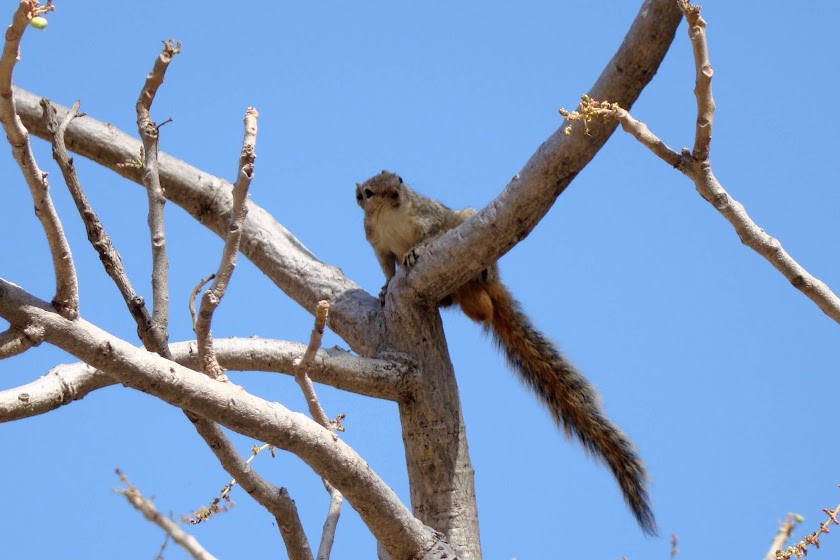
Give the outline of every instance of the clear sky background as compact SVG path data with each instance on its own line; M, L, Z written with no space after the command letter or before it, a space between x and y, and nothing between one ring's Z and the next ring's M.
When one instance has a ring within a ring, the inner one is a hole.
M839 328L761 258L742 245L727 222L695 192L692 183L618 131L529 237L500 260L503 277L539 327L560 345L600 390L608 413L633 439L649 467L660 538L643 537L609 473L558 432L548 415L514 377L479 328L452 310L443 314L463 404L476 480L485 559L539 560L559 557L666 559L670 532L678 533L682 558L761 558L786 511L802 513L809 533L825 518L820 510L840 503L840 448L837 444ZM134 104L144 78L167 37L184 41L152 110L155 120L175 119L162 129L162 149L213 174L234 178L246 106L260 110L257 169L251 195L320 258L375 294L384 280L364 236L352 186L384 168L396 171L417 190L457 208L490 202L561 122L558 107L573 108L619 45L640 2L475 2L451 3L351 2L60 2L45 31L28 30L14 82L66 106L81 98L83 111L136 135ZM840 289L840 199L835 116L839 91L835 2L710 2L705 4L717 107L712 155L716 175L733 196L812 273ZM0 426L4 504L0 517L0 557L153 559L164 536L113 492L117 465L164 511L181 515L209 502L229 478L179 411L141 393L114 386L46 415ZM243 258L213 326L215 337L252 335L306 341L312 320ZM7 150L0 160L4 189L0 275L49 300L54 285L46 247L27 189ZM149 297L149 252L143 189L77 158L82 181L141 292ZM318 387L328 414L347 413L345 438L407 502L408 492L396 406ZM632 111L675 149L693 144L694 66L684 22L661 69ZM135 342L134 325L90 247L44 141L34 140L38 161L48 172L79 268L83 317L115 334ZM167 220L172 279L172 341L191 339L186 297L197 281L216 269L221 242L170 203ZM191 531L219 558L281 558L286 555L272 518L237 489L235 509ZM259 456L255 468L295 497L311 541L317 542L328 499L319 482L293 455ZM45 345L0 364L0 388L13 388L75 359ZM347 503L340 520L333 559L374 558L374 540ZM283 375L235 373L234 380L256 394L300 411L306 409L295 385ZM815 558L837 558L840 535L830 534ZM6 2L0 20L9 22L16 2ZM187 558L171 544L165 558ZM243 453L255 442L237 437ZM330 333L324 345L344 344Z

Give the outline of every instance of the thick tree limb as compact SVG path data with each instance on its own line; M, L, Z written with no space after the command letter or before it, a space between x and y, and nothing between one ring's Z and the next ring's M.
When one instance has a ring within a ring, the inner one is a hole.
M80 319L69 321L53 311L49 304L0 278L0 316L14 324L34 323L43 326L46 341L105 371L121 382L209 420L220 423L237 432L294 453L310 466L318 475L330 481L348 500L380 543L396 558L424 557L429 551L439 549L453 559L458 556L436 533L413 516L387 484L378 477L358 454L330 432L302 415L291 412L280 404L268 402L229 384L216 382L201 374L131 345Z
M474 217L427 246L409 274L402 267L390 284L389 290L409 289L425 301L438 302L459 285L499 258L530 233L551 207L555 200L601 148L616 128L616 123L599 124L591 129L589 135L566 136L562 126L549 137L499 195ZM672 41L682 15L675 0L646 0L618 50L589 92L590 98L617 101L622 107L631 107L656 72ZM422 259L423 253L435 257Z
M417 370L405 364L389 360L360 358L337 347L317 352L308 372L314 381L366 396L395 401L410 393L417 380ZM77 400L98 389L118 383L105 373L82 363L59 365L37 380L22 386L0 391L0 423L12 421L45 413ZM214 341L214 347L221 364L226 370L247 371L260 371L292 375L297 361L301 359L306 347L301 343L253 338L233 338ZM198 364L196 343L192 341L171 344L173 359L182 365L197 370Z
M388 344L416 359L421 376L416 397L399 403L411 489L411 502L416 515L428 525L446 534L453 545L465 558L481 558L473 484L473 475L458 397L458 392L439 317L434 306L455 287L485 268L529 233L550 208L556 198L597 152L615 128L615 124L595 126L588 137L571 140L560 128L541 145L522 170L497 198L465 223L419 250L419 260L412 269L401 267L390 283L384 309ZM649 0L644 2L623 43L591 90L592 95L607 94L631 105L655 73L673 38L681 16L675 0Z

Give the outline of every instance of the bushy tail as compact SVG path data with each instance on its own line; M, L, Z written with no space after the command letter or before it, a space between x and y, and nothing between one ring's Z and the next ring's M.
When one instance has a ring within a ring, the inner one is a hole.
M635 451L632 444L619 428L605 417L595 390L581 373L565 359L553 343L536 330L517 302L500 282L496 281L483 286L493 304L492 319L484 323L512 367L547 406L557 424L562 427L568 436L576 436L586 450L604 462L614 474L623 492L625 500L633 512L644 532L656 535L656 526L646 486L647 478L643 463Z

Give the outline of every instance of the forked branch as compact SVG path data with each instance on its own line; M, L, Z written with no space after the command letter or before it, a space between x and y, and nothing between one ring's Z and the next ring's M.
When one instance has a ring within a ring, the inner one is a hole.
M180 42L176 43L170 40L164 42L164 49L156 60L152 72L148 74L136 104L138 130L142 140L144 161L143 183L146 188L149 202L148 223L151 238L152 254L152 284L153 300L152 323L153 337L158 340L168 340L168 313L169 301L168 278L168 260L166 248L164 221L164 207L166 200L160 181L158 158L159 144L159 127L151 120L150 109L158 88L163 83L165 72L174 55L180 53Z
M213 277L214 281L210 289L204 292L198 314L194 326L197 338L199 361L203 371L213 379L225 380L223 370L214 353L211 330L212 315L218 307L224 295L236 264L244 221L247 214L246 200L254 169L258 111L249 106L244 117L244 136L237 176L233 189L233 208L218 270Z
M697 121L693 152L686 149L677 153L651 132L645 124L635 119L615 102L597 101L584 96L576 111L559 110L570 123L581 122L585 128L597 117L618 121L622 127L656 155L683 173L693 181L698 192L732 225L742 242L763 257L789 280L793 286L814 302L825 314L840 324L840 300L827 285L812 275L785 251L780 242L753 221L742 204L730 196L714 175L709 157L715 105L711 89L712 67L710 63L706 35L706 23L700 15L700 7L681 0L679 4L689 24L689 34L693 47L696 76ZM567 126L566 134L572 130Z

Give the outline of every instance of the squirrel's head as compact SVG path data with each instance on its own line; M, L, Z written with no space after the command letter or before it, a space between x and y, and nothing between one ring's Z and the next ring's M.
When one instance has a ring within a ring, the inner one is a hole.
M356 199L359 206L367 212L372 212L385 207L394 208L400 207L401 201L401 191L406 188L401 177L384 169L380 174L375 175L363 183L356 183Z

